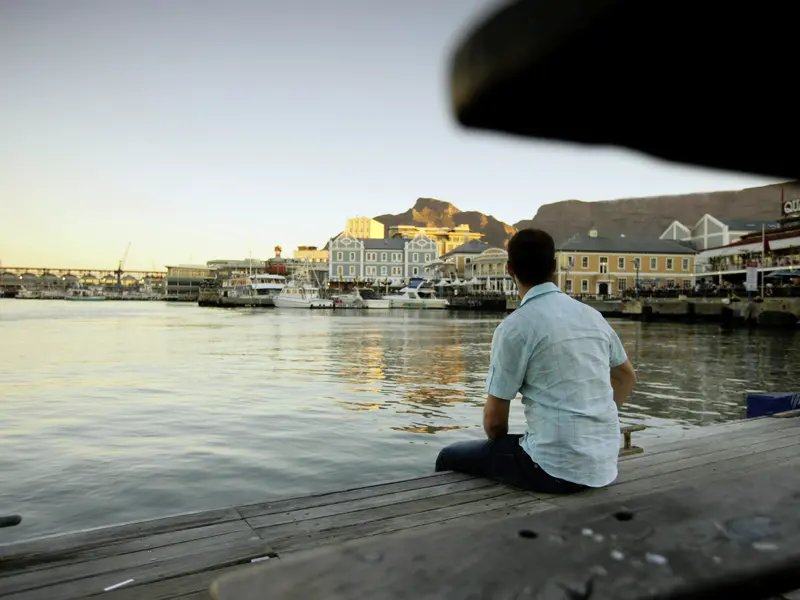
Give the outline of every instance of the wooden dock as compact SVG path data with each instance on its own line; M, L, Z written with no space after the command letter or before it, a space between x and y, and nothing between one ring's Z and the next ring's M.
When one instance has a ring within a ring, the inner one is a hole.
M619 481L609 488L562 497L520 491L492 482L453 473L436 474L420 478L253 505L220 509L86 531L0 546L0 596L7 600L69 600L99 596L109 600L145 598L152 600L207 599L212 581L254 562L271 561L303 549L417 528L433 528L458 522L476 524L511 515L523 515L625 499L689 483L707 482L757 472L767 467L800 465L800 419L770 417L684 431L676 439L643 434L636 441L645 451L621 459Z

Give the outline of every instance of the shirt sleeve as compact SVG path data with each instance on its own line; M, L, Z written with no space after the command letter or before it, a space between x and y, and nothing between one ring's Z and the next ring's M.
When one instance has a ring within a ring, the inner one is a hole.
M610 337L609 348L609 367L613 368L618 366L625 362L628 358L626 352L622 343L616 332L609 325L609 333Z
M529 354L526 350L524 340L510 328L504 327L502 323L495 331L492 342L490 364L485 386L485 391L492 396L509 401L514 399L522 386L528 366L528 358Z

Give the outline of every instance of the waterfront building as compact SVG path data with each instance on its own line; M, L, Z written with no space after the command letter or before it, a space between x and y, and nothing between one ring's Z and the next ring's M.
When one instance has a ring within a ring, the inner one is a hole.
M440 257L450 252L456 248L473 240L480 240L484 235L480 233L471 231L469 225L463 224L451 228L445 227L425 227L413 225L397 225L388 227L387 237L398 239L412 238L419 234L423 234L437 242Z
M311 263L326 263L328 260L329 252L328 247L319 250L317 246L299 246L293 253L293 259L301 261L307 261Z
M398 284L407 282L412 277L423 276L425 265L438 258L438 243L420 232L411 239L360 239L345 233L329 242L329 278L331 282L385 282L390 281Z
M515 283L507 271L508 254L506 250L493 247L488 247L478 255L473 257L467 266L465 273L465 277L470 280L477 280L482 283L484 289L488 291L509 292L516 289Z
M468 278L471 276L471 264L474 258L490 248L489 244L481 240L473 239L454 248L440 257L444 260L455 265L455 270L459 277Z
M347 219L346 227L343 233L357 239L381 239L385 237L385 228L384 224L369 217L356 217Z
M557 248L557 283L563 291L573 294L619 295L638 286L647 288L688 289L694 285L694 263L697 252L688 243L660 238L639 238L623 236L601 237L596 229L586 234L576 234Z
M777 228L779 224L774 221L722 219L716 218L709 214L705 214L692 226L688 226L676 220L661 234L660 239L687 242L700 251L717 247L726 246L737 242L749 234L756 232L760 233L763 227L768 230Z
M223 280L230 278L233 273L249 272L260 273L264 272L266 264L264 260L253 258L247 258L242 260L230 259L219 259L207 261L206 266L213 269L216 277Z
M215 269L206 265L178 265L174 266L167 266L166 287L166 296L167 300L197 301L199 296L199 292L202 285L210 280L214 279L216 275Z

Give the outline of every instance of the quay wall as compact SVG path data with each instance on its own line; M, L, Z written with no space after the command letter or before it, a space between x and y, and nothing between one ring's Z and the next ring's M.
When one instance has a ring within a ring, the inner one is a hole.
M671 321L697 322L718 321L725 323L735 321L757 326L794 327L800 326L800 298L767 298L762 301L750 301L743 299L725 304L721 298L648 298L623 301L618 300L588 299L581 300L608 318L628 318L646 321L660 320ZM507 311L514 311L519 305L519 300L511 297L507 303Z

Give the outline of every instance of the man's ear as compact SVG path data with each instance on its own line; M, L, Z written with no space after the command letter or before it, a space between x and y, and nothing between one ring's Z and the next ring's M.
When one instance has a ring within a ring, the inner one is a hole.
M515 274L514 273L511 265L510 262L507 262L506 264L506 268L508 273L510 277L515 278Z

